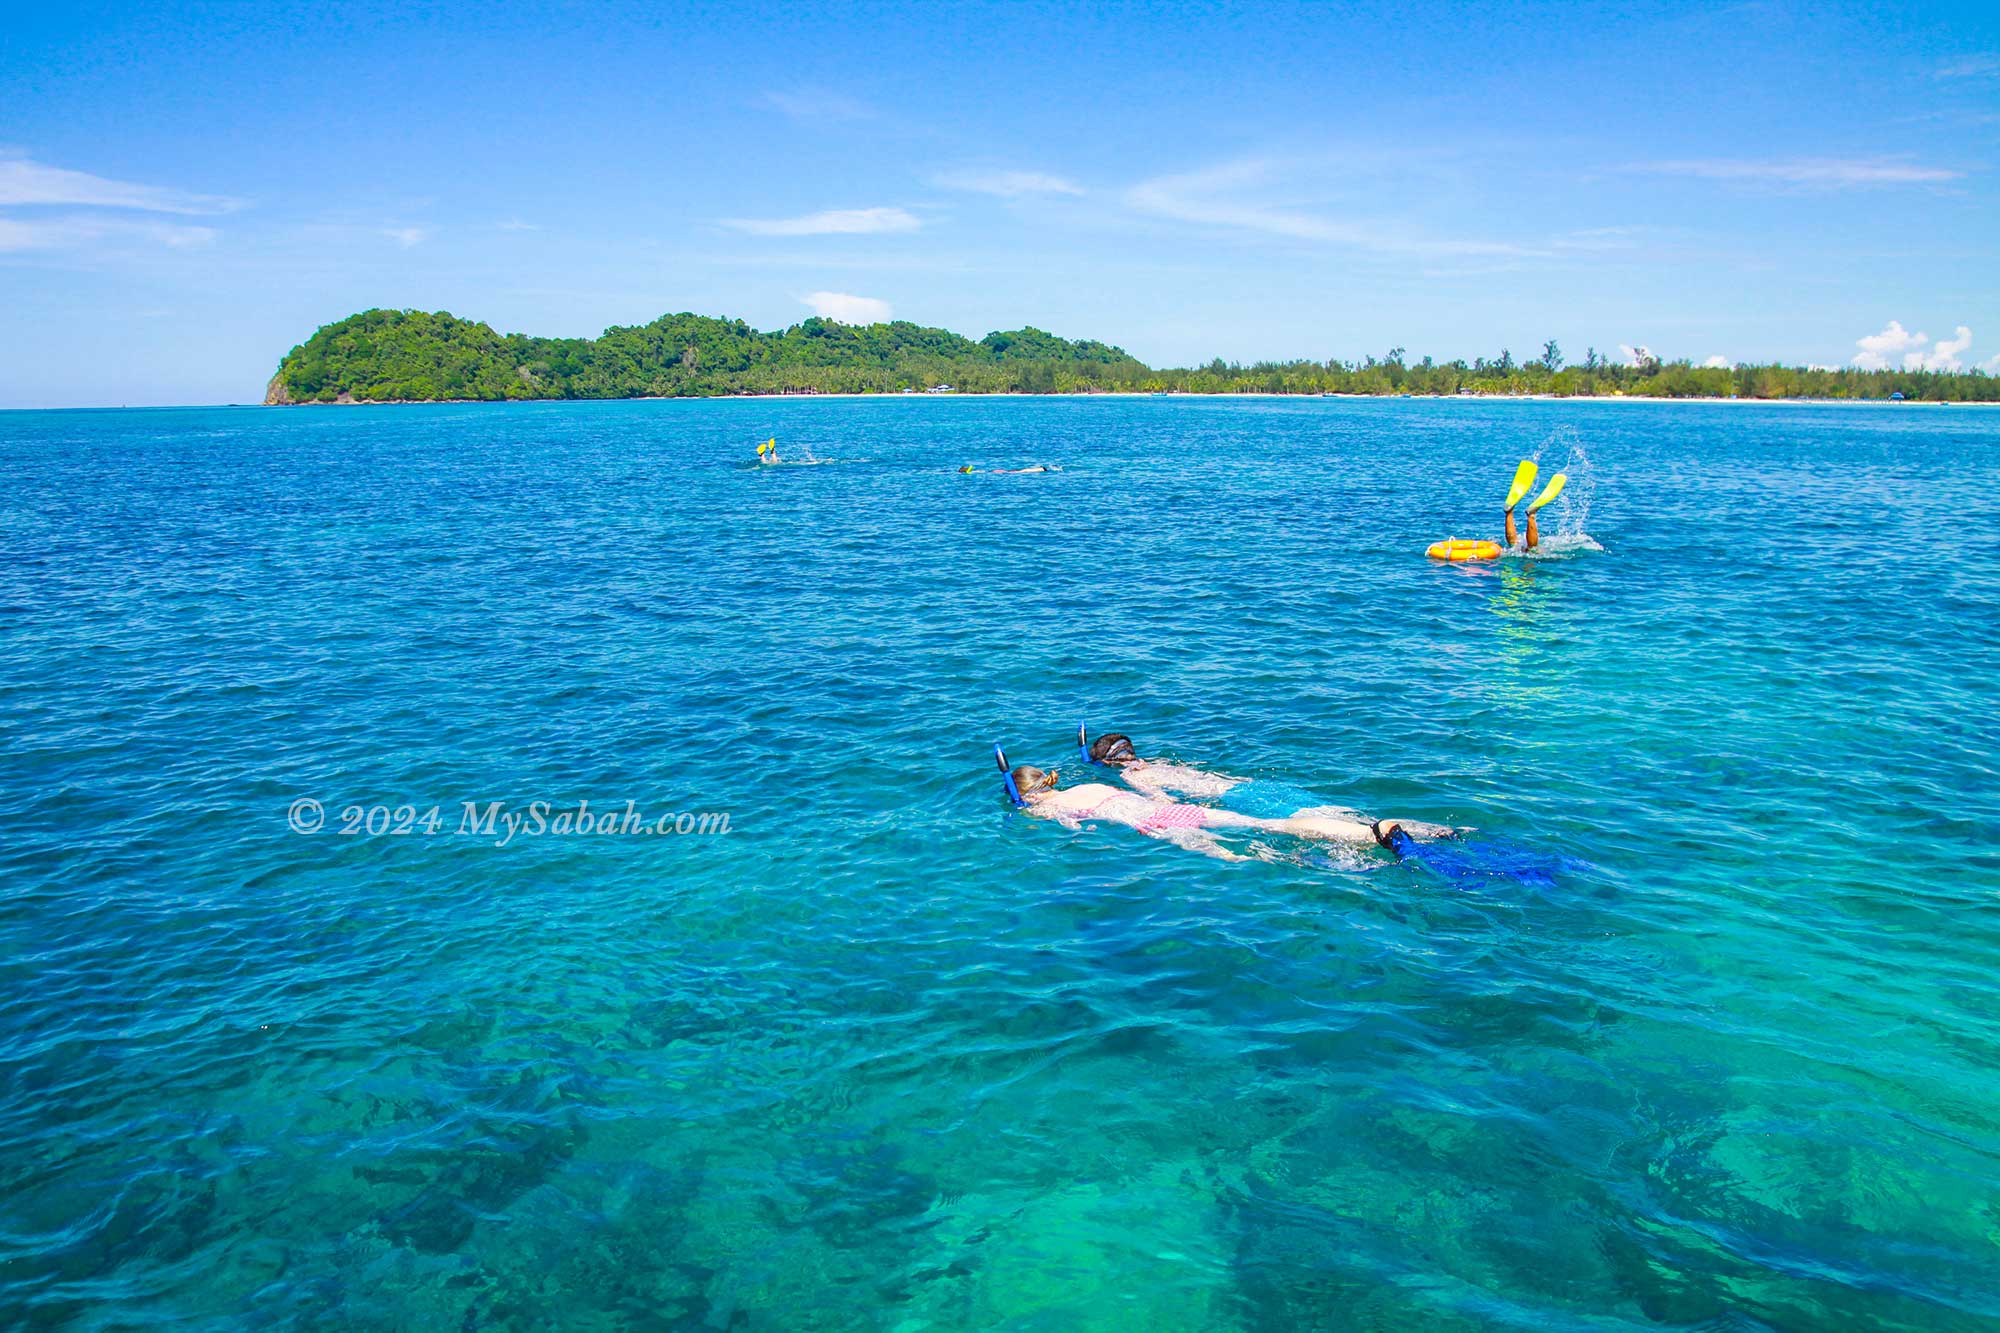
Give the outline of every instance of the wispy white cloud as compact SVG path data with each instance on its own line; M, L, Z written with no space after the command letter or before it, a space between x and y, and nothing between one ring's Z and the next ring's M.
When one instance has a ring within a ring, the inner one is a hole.
M1645 345L1632 346L1620 343L1619 348L1620 354L1624 357L1628 365L1636 368L1658 362L1658 357Z
M0 157L0 206L55 206L88 207L186 215L214 215L235 211L242 202L232 198L120 181L48 165L17 155Z
M1727 357L1720 355L1712 355L1702 362L1703 368L1724 369L1730 369L1733 363Z
M1550 248L1559 251L1588 252L1601 252L1630 249L1638 245L1649 228L1638 226L1611 226L1576 230L1560 235L1550 241Z
M84 215L27 220L0 216L0 253L66 250L101 244L133 243L177 249L194 248L212 243L218 235L213 228L198 225Z
M1625 169L1632 172L1754 184L1835 189L1942 183L1963 178L1965 173L1952 169L1879 159L1770 159L1764 160L1712 158L1662 161L1632 164Z
M853 97L820 89L800 88L766 91L760 99L761 104L794 120L807 123L827 120L846 121L872 119L878 114L874 107Z
M879 299L828 291L818 291L801 298L802 302L813 310L816 315L845 324L858 325L887 322L893 317L889 303Z
M1036 196L1079 196L1085 193L1082 187L1064 177L1042 172L1022 170L1001 170L989 171L968 170L944 173L934 178L935 183L943 187L1009 198Z
M2000 375L2000 353L1980 364L1980 368L1990 374Z
M542 230L541 225L514 218L508 218L493 224L500 230L521 232L538 231Z
M2000 77L2000 53L1985 52L1966 55L1953 60L1939 67L1935 72L1937 79L1949 79Z
M1865 370L1885 370L1899 358L1905 370L1957 371L1963 367L1963 355L1972 343L1972 332L1967 326L1957 326L1953 337L1932 343L1927 333L1908 331L1898 320L1890 320L1882 331L1858 339L1856 345L1860 349L1850 364Z
M411 248L427 240L434 234L432 228L417 226L385 227L379 229L381 235L395 242L403 248Z
M891 233L913 231L922 226L919 219L902 208L876 207L867 209L827 210L798 217L779 219L724 219L722 225L750 234L766 236L788 236Z
M1160 176L1139 183L1126 191L1125 202L1137 211L1182 222L1245 230L1284 238L1401 255L1519 255L1532 252L1522 246L1492 242L1429 237L1397 223L1329 217L1266 201L1279 173L1270 162L1249 160L1189 173Z
M910 254L898 248L886 252L864 254L844 253L837 260L839 272L913 272L961 274L1015 272L1034 274L1045 272L1043 267L1034 265L1009 266L983 258L974 259L964 255ZM719 267L762 269L811 269L815 275L824 274L830 264L827 249L809 244L798 248L689 254L690 260Z

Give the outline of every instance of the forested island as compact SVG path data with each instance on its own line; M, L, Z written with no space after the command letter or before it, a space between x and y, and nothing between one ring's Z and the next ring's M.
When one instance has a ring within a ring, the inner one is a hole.
M1411 360L1400 347L1360 361L1213 362L1193 369L1153 369L1105 342L1067 340L1031 327L977 339L904 321L855 326L815 317L777 332L759 332L742 321L675 313L641 326L609 328L596 339L500 335L486 324L439 313L377 309L325 326L285 356L267 389L266 404L594 399L772 394L927 392L1002 393L1158 392L1399 395L1511 395L1877 399L2000 401L2000 377L1971 372L1805 368L1776 365L1703 366L1644 357L1613 363L1592 350L1572 365L1553 340L1537 356L1517 361L1510 351L1472 361Z

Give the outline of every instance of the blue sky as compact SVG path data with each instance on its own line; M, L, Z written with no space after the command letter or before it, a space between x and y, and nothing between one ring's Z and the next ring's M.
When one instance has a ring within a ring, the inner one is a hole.
M0 54L0 406L253 401L284 351L322 324L371 305L447 309L505 330L580 336L686 309L780 328L812 313L906 318L975 335L1025 324L1118 343L1152 364L1376 354L1531 355L1551 336L1572 356L1641 345L1669 358L2000 365L2000 5L1263 5L926 6L188 4L71 3L11 14Z

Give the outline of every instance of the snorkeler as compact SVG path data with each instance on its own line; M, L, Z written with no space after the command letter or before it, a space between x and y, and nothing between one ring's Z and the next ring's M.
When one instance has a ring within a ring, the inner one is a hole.
M1059 465L1037 464L1029 467L1013 469L987 469L990 475L1023 475L1063 471ZM971 465L964 465L958 470L962 474L972 474L979 470Z
M1551 886L1557 873L1586 863L1500 840L1464 840L1471 830L1396 818L1375 819L1337 806L1314 805L1311 794L1279 783L1233 778L1182 765L1139 759L1128 736L1111 732L1091 742L1080 726L1077 744L1088 762L1113 766L1136 789L1130 803L1122 808L1111 802L1079 816L1070 814L1066 802L1045 813L1072 827L1079 818L1107 818L1225 859L1249 859L1222 848L1207 827L1250 827L1302 837L1347 841L1371 840L1405 861L1461 889L1501 881L1532 888ZM1020 783L1041 771L1027 768L1009 770L996 746L1009 796L1031 813L1042 814ZM1233 810L1175 803L1168 792L1219 798L1236 806ZM1083 784L1054 794L1059 799L1118 792L1106 784ZM1166 826L1189 825L1191 835L1177 838ZM1054 773L1041 775L1053 791Z
M1241 828L1322 840L1348 842L1380 841L1401 831L1392 820L1379 827L1341 818L1304 812L1288 819L1256 818L1231 811L1149 797L1101 783L1084 783L1065 789L1057 787L1058 773L1026 765L1009 768L999 748L995 752L1009 796L1025 812L1077 830L1088 819L1122 824L1148 836L1220 859L1236 861L1254 859L1228 849L1209 829Z
M775 437L773 437L757 447L757 453L760 463L767 465L774 465L780 463Z
M1505 501L1504 544L1483 540L1450 538L1431 544L1425 552L1429 558L1450 562L1482 561L1497 559L1509 551L1532 553L1539 545L1537 511L1552 501L1562 492L1567 480L1566 474L1559 472L1528 508L1525 548L1521 544L1514 511L1537 477L1537 463L1524 459L1519 465Z
M1413 837L1428 839L1457 837L1457 831L1446 826L1405 819L1374 821L1351 809L1326 803L1310 793L1284 783L1222 775L1185 765L1140 758L1128 734L1113 732L1089 740L1085 727L1079 725L1077 741L1080 755L1086 762L1115 768L1120 779L1139 793L1154 800L1170 800L1174 795L1201 800L1220 800L1225 811L1252 818L1282 820L1304 818L1336 820L1371 832L1378 825L1398 827Z
M1513 511L1537 478L1537 465L1531 460L1522 460L1506 498L1504 528L1505 546L1510 549L1516 547L1520 540ZM1548 486L1528 507L1525 545L1524 550L1534 551L1539 543L1537 511L1555 499L1562 492L1567 480L1566 474L1559 472L1551 480Z

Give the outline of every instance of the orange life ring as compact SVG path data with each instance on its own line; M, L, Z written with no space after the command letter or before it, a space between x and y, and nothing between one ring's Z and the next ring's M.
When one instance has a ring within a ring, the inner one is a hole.
M1432 544L1425 552L1429 558L1456 562L1499 558L1502 549L1496 542L1464 539L1450 539Z

